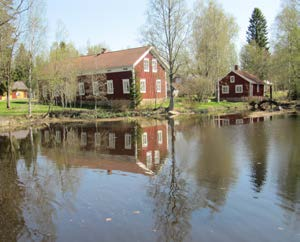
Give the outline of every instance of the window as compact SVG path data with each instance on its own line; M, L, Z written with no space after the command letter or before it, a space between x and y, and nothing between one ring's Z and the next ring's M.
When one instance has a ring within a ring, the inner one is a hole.
M87 133L86 132L82 132L81 134L81 138L80 145L82 146L86 146L87 144Z
M123 84L123 93L126 94L130 93L130 84L129 79L124 79L122 80Z
M49 132L47 129L44 133L44 140L47 144L48 143L50 139L49 138Z
M131 145L132 141L131 140L131 134L127 134L126 132L125 137L125 149L131 149Z
M95 143L95 147L100 147L101 143L101 134L98 132L97 131L94 135Z
M230 120L228 119L223 119L223 126L227 126L230 125Z
M42 89L42 96L45 98L47 98L47 86L43 86Z
M225 85L222 85L222 94L229 94L229 86Z
M56 130L55 135L55 139L56 143L60 144L61 142L61 131L60 130Z
M144 60L144 72L149 72L149 60L150 59L146 58Z
M149 150L146 154L146 164L147 168L151 168L152 162L152 152L150 151Z
M235 81L235 76L230 76L230 83L234 83Z
M160 163L160 151L159 150L155 150L154 153L154 162L156 165Z
M146 79L141 79L140 82L140 92L142 93L146 93Z
M93 94L94 96L98 96L99 94L99 85L98 81L93 81L92 84L93 90Z
M162 144L163 143L162 130L158 130L157 133L157 140L158 144Z
M109 142L108 147L111 149L115 149L115 133L109 133Z
M148 145L148 143L147 132L146 132L142 134L142 147L147 147Z
M242 124L244 123L243 119L236 119L236 123L237 125Z
M161 91L161 80L156 80L156 90L159 94Z
M81 82L77 85L79 85L79 95L81 96L85 95L85 91L84 84L85 83Z
M113 80L107 80L107 94L113 94L114 92L113 84Z
M235 93L243 93L243 85L236 85L235 88Z
M156 73L157 71L157 60L156 59L152 59L152 72Z
M259 93L260 89L259 85L257 83L257 93Z

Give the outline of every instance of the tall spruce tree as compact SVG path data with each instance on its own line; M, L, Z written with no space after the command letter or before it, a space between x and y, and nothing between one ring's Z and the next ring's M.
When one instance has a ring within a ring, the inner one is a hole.
M268 50L267 24L266 20L264 16L259 8L254 8L249 23L250 21L247 32L247 41L249 44L254 41L255 41L257 45L261 48L267 49Z

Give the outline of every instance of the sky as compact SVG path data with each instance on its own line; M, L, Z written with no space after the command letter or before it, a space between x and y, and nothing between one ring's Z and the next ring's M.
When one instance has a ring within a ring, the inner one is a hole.
M110 50L118 50L133 47L141 46L140 37L141 28L146 21L146 12L148 4L148 0L46 0L47 24L47 33L48 45L55 41L58 23L62 21L67 31L67 41L72 41L80 52L84 53L87 43L94 44L104 43L108 46ZM239 27L238 38L236 42L238 52L242 45L246 43L246 33L252 11L256 7L260 8L267 21L270 38L272 31L272 27L277 14L280 10L280 0L217 0L226 12L234 17ZM187 0L188 7L192 8L195 0Z

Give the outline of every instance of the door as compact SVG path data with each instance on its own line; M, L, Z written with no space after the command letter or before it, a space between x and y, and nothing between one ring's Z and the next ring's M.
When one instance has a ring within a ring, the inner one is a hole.
M249 96L251 96L252 98L253 94L253 86L254 85L250 84L250 89Z

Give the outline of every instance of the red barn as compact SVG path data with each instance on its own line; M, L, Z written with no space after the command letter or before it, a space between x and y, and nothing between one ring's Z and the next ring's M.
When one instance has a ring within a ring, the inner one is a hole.
M264 82L255 76L246 72L246 71L239 70L238 66L236 65L233 71L229 72L225 77L218 81L217 86L217 91L219 100L236 101L240 101L245 100L252 98L263 99L265 91L265 87Z
M70 60L76 67L78 81L77 100L83 103L93 102L97 99L101 99L99 94L105 94L105 98L111 103L116 102L126 104L126 105L130 103L130 91L132 84L139 84L142 101L143 103L152 102L160 102L166 99L167 95L167 84L166 77L167 65L162 59L154 47L148 46L141 47L115 51L107 51L105 50L96 55L81 56L77 58ZM47 92L42 91L43 98L47 97Z

